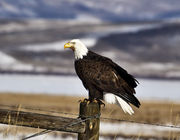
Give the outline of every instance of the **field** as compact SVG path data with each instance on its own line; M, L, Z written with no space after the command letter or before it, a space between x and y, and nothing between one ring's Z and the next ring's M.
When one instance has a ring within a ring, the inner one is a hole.
M36 112L41 113L59 116L72 117L78 117L79 100L83 98L81 97L59 96L42 95L20 94L0 93L0 102L1 108L13 109L17 110L19 107L19 110L24 111ZM180 104L172 102L165 102L141 101L141 105L140 109L133 108L135 112L135 114L131 116L123 113L119 107L115 105L108 105L107 103L105 107L102 106L101 117L105 117L118 119L129 120L137 122L142 122L158 124L180 125ZM155 136L151 136L143 132L136 134L126 135L122 129L122 133L116 134L106 134L102 132L101 135L110 139L114 139L120 137L126 138L130 138L134 139L139 137L143 139L147 139L151 138L158 139L176 139L180 138L180 131L175 131L165 130ZM10 134L15 135L19 132L28 133L33 133L37 132L37 129L33 129L18 127L12 127L8 128L4 127L1 127L0 131L4 136ZM70 136L75 137L75 134L66 133L62 133L56 132L52 134L56 137L63 134L64 137ZM101 120L101 122L106 123L117 123L116 121L108 120ZM60 112L65 112L70 114L64 114ZM76 114L78 115L69 115L71 114ZM128 126L132 124L127 123ZM132 125L133 127L133 122Z

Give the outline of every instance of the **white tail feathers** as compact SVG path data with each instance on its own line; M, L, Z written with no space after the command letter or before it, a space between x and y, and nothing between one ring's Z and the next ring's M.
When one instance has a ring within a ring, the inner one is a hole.
M122 108L125 113L127 113L125 112L129 113L131 116L134 112L129 104L126 102L121 98L117 96L116 95L116 100L117 98L118 103Z
M113 94L109 93L105 93L104 96L104 100L108 103L112 104L116 104L120 106L121 106L121 107L125 113L129 113L131 116L134 112L129 104L121 98Z

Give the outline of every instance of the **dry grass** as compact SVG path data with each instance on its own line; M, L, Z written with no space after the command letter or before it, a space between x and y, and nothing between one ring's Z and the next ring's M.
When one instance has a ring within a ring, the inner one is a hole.
M78 111L79 105L79 100L83 98L81 97L58 96L46 95L40 94L42 95L23 94L19 94L1 93L0 96L0 108L8 108L10 107L1 106L3 105L16 106L16 108L10 108L17 110L35 112L56 115L71 117L77 117L77 116L61 114L62 113L55 113L49 112L47 111L61 112L65 112L69 113L78 114L79 110ZM164 124L169 124L180 125L180 104L171 102L159 102L143 101L142 100L140 109L134 108L135 114L131 116L123 113L122 109L115 105L107 105L107 103L105 107L102 107L102 117L107 117L112 118L129 120L133 120L137 122L157 123ZM19 126L18 131L31 131L33 132L33 129L26 129L22 128L22 130ZM177 138L175 137L180 137L180 134L175 134L169 133L170 137ZM23 109L25 108L29 108L40 109L44 111L37 110ZM10 131L8 127L6 130L3 130L5 135L6 133ZM15 130L15 135L17 132L17 127Z
M134 107L133 108L135 112L135 114L131 116L127 114L124 114L122 110L117 106L113 105L107 105L106 108L103 108L102 111L103 116L107 116L107 117L132 120L139 122L155 123L168 124L172 124L177 125L175 124L180 124L180 118L179 120L180 114L180 104L175 103L171 102L158 102L142 101L141 104L142 104L140 108L139 109Z

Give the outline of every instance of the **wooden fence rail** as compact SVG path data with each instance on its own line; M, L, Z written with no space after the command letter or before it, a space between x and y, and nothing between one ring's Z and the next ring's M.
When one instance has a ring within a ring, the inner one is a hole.
M100 106L99 104L94 102L90 103L86 103L88 102L86 101L80 103L80 112L79 117L83 121L79 121L79 119L62 117L35 113L29 112L17 111L5 109L0 109L0 123L5 124L21 126L37 128L49 130L58 131L70 132L74 133L78 133L78 140L98 140L99 138L99 128L100 118L99 120L100 114ZM70 124L75 124L73 125Z

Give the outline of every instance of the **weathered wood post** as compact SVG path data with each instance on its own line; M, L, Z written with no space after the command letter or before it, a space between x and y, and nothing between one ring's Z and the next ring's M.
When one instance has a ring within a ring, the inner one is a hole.
M100 117L100 107L99 103L95 102L92 102L90 103L86 101L84 101L80 103L80 107L79 114L81 119L87 119L85 122L85 133L78 133L78 140L99 140L99 133ZM91 117L92 117L92 119L88 119L86 118Z

